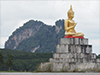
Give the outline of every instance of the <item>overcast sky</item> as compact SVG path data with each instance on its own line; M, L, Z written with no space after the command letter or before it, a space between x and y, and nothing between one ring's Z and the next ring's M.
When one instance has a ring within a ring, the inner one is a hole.
M32 19L35 20L39 20L45 23L46 24L51 25L55 25L55 21L61 19L67 19L67 11L69 10L70 6L71 3L72 5L73 10L75 13L74 18L73 18L76 23L77 21L76 32L81 32L85 34L85 36L84 37L89 39L89 44L91 44L93 48L92 47L93 53L100 54L100 21L99 23L100 17L100 2L99 0L83 1L73 1L57 0L53 1L47 0L15 0L1 0L0 3L1 3L0 10L0 32L0 48L4 48L4 44L8 39L8 38L12 33L14 31L21 26L23 26L23 24Z

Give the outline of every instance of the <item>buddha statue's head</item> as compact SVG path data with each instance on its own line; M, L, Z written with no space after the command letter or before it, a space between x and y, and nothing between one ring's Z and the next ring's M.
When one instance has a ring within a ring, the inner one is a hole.
M70 10L66 13L68 14L68 18L74 18L74 13L72 9L72 5L70 5Z

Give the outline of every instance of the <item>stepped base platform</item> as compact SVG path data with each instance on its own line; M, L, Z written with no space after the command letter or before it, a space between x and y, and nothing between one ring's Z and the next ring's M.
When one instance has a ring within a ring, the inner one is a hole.
M51 70L52 71L63 71L61 70L68 71L66 70L72 71L76 69L78 69L80 71L88 69L95 69L100 68L100 59L96 59L96 54L94 53L92 53L92 45L88 45L88 39L86 38L60 38L59 43L56 47L56 53L53 54L53 58L51 58L50 57L49 62L45 63L41 63L41 69L42 71L46 71L48 68L48 66Z

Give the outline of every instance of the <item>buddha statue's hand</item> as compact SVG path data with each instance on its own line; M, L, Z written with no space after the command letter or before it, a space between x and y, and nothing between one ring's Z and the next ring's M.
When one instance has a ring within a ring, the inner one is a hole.
M72 26L75 27L77 23L76 23Z
M77 23L76 23L72 26L71 26L66 29L67 31L74 28L75 27Z
M77 23L74 24L74 25L69 28L71 29L75 27Z

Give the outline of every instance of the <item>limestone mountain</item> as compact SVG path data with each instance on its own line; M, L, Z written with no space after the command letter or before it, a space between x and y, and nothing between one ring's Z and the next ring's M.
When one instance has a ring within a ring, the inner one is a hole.
M47 25L40 21L29 20L28 22L27 22L21 27L15 30L9 38L5 43L5 48L9 49L20 50L32 52L53 52L51 51L55 52L56 50L56 46L58 43L59 38L64 37L64 20L62 19L63 20L58 20L55 22L55 26Z

